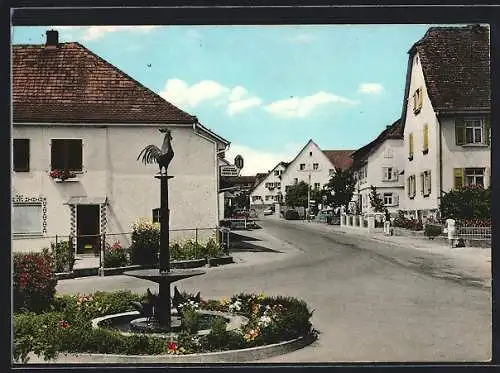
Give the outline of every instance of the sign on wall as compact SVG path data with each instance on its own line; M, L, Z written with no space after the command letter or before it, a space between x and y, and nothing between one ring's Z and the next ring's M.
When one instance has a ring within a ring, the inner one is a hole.
M235 165L238 169L242 169L244 165L243 157L241 155L237 155L235 158L234 163Z
M239 175L239 170L236 166L232 165L222 165L224 166L220 166L220 176L230 177L234 177Z

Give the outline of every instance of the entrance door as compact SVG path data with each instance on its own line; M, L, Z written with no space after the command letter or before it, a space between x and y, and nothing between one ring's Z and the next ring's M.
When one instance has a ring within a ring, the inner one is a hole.
M77 214L76 218L77 222L77 253L82 254L98 254L100 250L100 246L101 242L99 234L100 234L100 212L99 205L77 205L76 210Z

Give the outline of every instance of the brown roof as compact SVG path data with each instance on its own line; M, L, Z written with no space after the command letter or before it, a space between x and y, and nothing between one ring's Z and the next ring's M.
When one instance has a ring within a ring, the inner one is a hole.
M457 110L490 109L491 101L489 37L489 28L482 26L474 25L463 27L433 27L428 30L423 38L413 45L409 52L411 58L416 50L419 54L429 96L436 111Z
M12 60L13 86L13 116L15 122L56 122L123 123L193 123L196 118L171 104L117 68L78 43L60 43L57 47L48 48L44 45L14 45Z
M334 166L335 168L339 168L343 170L349 168L352 164L353 158L352 160L351 155L355 150L323 150L323 152Z
M375 139L366 145L353 152L351 156L355 164L360 161L371 152L377 149L385 140L394 139L403 139L403 129L402 121L399 119L393 123L385 128Z

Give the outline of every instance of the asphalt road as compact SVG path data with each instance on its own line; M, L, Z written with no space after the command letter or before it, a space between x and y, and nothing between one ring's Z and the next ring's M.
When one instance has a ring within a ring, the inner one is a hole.
M202 297L220 297L242 292L262 292L272 295L280 294L298 297L305 300L314 311L312 322L321 333L317 342L303 349L261 362L432 362L489 361L491 357L491 290L477 285L472 281L458 281L454 278L439 278L433 268L431 255L421 257L423 262L415 264L415 253L361 238L333 232L325 233L316 231L306 224L297 224L281 220L265 219L260 223L267 234L294 246L293 254L266 254L280 256L278 260L242 266L235 265L208 271L206 275L179 281L179 288L189 291L201 290ZM144 292L149 283L124 276L111 276L93 282L93 290L129 289ZM61 283L57 290L63 292L88 289L88 278Z

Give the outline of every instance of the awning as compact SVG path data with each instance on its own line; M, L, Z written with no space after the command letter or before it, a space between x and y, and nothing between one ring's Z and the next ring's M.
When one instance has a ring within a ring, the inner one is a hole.
M106 197L96 197L81 196L77 197L70 197L70 199L64 204L71 205L96 205L105 204L107 199Z

